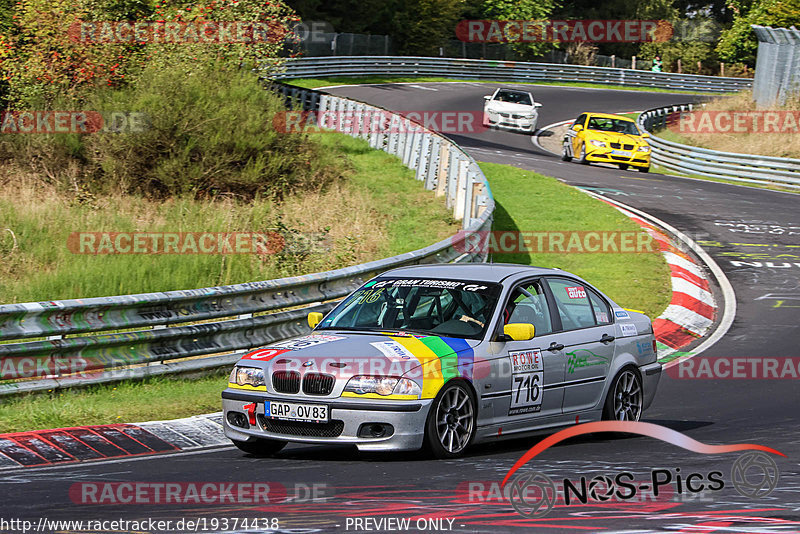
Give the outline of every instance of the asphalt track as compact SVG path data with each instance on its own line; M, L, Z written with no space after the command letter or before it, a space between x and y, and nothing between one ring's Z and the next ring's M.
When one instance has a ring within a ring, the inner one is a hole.
M526 466L559 481L630 472L637 481L652 481L652 469L668 469L673 476L721 471L726 486L718 491L678 492L674 483L656 499L645 490L641 499L561 503L542 519L524 519L495 491L508 470L538 439L518 440L477 447L462 459L450 461L421 460L417 454L365 455L348 448L290 446L273 459L255 459L231 447L188 454L25 470L4 474L0 484L2 517L25 519L158 519L206 518L202 531L233 531L233 518L278 518L279 530L302 532L398 532L397 524L375 523L381 518L412 518L406 531L447 532L565 531L688 532L800 532L800 435L797 413L800 396L796 379L689 379L664 376L645 420L684 432L696 440L713 444L756 443L780 450L786 457L775 457L781 475L776 491L762 499L743 497L731 485L731 467L739 453L702 455L647 437L599 436L575 439L547 450ZM725 337L698 358L800 358L800 247L800 197L795 195L710 182L567 163L533 145L528 136L500 131L487 131L470 135L449 135L478 160L511 164L559 178L572 185L589 188L658 217L700 241L727 274L736 292L738 309L735 321ZM295 498L270 504L81 504L73 483L98 482L269 482ZM426 83L338 88L332 92L396 110L482 110L483 98L494 85ZM542 103L539 126L576 117L582 111L625 112L692 100L692 95L535 86L535 98ZM418 518L445 518L439 528ZM355 517L370 518L371 522L354 524ZM530 210L546 210L547 206L531 205Z

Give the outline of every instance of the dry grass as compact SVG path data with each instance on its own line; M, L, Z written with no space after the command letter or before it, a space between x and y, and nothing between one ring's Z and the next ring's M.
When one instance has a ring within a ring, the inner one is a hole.
M800 135L794 133L681 133L671 130L665 130L657 134L661 137L677 142L724 152L743 153L779 157L800 158ZM731 97L721 97L712 100L701 109L709 111L753 111L757 109L753 101L751 92L744 92ZM769 111L800 111L800 98L796 98L782 107L771 107Z
M258 199L247 202L227 196L199 200L189 195L162 200L122 193L96 195L52 181L8 163L0 169L0 303L10 303L127 294L225 285L323 271L366 262L423 247L451 235L459 228L441 200L423 188L395 157L370 149L365 142L330 133L320 140L325 150L344 158L348 169L347 176L321 189L299 191L280 200ZM103 255L73 254L66 246L71 232L279 232L286 240L286 248L274 254L107 254Z

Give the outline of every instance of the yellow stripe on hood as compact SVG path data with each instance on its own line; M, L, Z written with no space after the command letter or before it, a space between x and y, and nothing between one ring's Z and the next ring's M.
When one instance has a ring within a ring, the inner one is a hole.
M444 382L442 374L441 363L437 355L431 349L418 339L413 337L390 336L390 338L400 344L415 356L422 365L422 376L423 382L421 399L434 398L441 388Z

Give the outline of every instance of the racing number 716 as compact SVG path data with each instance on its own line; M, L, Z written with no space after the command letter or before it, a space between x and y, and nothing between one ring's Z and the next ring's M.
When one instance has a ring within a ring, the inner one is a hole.
M525 376L515 376L514 380L516 387L516 395L515 404L519 404L520 400L520 395L524 388L525 394L524 404L535 402L538 398L540 393L539 378L539 374L529 374Z

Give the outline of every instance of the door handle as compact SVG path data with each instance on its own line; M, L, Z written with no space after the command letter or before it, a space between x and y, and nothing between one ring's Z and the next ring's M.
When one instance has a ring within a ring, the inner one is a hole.
M552 342L549 348L545 349L552 352L557 352L562 350L566 347L562 344L556 343L557 342Z
M615 340L615 337L607 334L604 334L599 341L606 344L611 342Z

